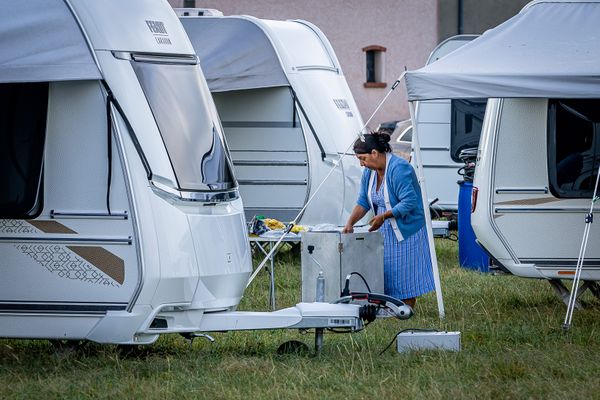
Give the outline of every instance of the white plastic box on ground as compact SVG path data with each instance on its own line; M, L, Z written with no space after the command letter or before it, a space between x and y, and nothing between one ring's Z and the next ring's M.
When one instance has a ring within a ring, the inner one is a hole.
M303 232L302 237L301 263L302 267L302 302L312 302L316 300L316 287L318 274L322 270L325 280L325 302L331 302L338 298L344 286L346 276L353 272L358 272L365 278L372 292L383 293L384 286L383 263L383 237L379 232L367 233L369 232L344 234L338 231L326 231L322 232ZM367 287L360 277L353 274L350 280L350 291L359 292L368 292Z

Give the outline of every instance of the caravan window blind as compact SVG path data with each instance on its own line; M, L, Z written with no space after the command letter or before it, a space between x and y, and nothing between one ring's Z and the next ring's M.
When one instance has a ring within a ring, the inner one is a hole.
M553 99L548 101L548 165L550 189L553 195L560 198L591 198L593 192L600 160L600 99Z
M26 219L38 217L42 210L42 176L48 100L48 83L0 83L0 219Z

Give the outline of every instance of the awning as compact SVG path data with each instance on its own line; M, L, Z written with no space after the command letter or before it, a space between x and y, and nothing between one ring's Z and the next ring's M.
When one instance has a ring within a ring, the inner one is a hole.
M250 21L239 18L184 18L181 21L200 60L202 69L211 92L283 86L288 86L289 83L282 68L280 60L269 39L260 27Z
M101 74L95 63L85 38L68 6L61 0L1 0L0 5L0 83L101 79Z
M600 98L600 1L570 1L536 1L529 4L516 16L432 64L406 74L406 82L409 101L435 99L468 98Z

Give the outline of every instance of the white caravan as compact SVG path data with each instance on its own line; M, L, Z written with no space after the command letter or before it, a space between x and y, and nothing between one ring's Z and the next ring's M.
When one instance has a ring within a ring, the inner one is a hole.
M305 21L274 21L245 16L206 16L211 11L199 9L178 9L177 12L199 58L221 119L244 204L247 218L263 215L286 221L294 219L342 153L346 151L357 137L363 123L336 56L328 40L317 27ZM355 157L345 157L302 215L301 222L310 225L325 223L343 226L356 201L362 171Z
M420 145L423 161L423 171L426 181L428 198L429 202L436 200L434 208L443 212L457 213L458 207L458 195L459 187L456 182L463 178L457 172L464 164L458 156L463 149L477 147L487 99L437 99L418 102L416 108L416 117L421 141ZM444 40L433 50L428 59L426 65L434 62L479 36L477 35L457 35Z
M600 113L600 54L597 41L589 39L600 33L600 2L596 0L574 1L533 1L516 16L435 63L406 75L409 100L444 98L489 98L483 126L474 181L476 202L472 224L478 240L496 262L518 276L550 279L563 295L567 292L558 279L573 279L600 160ZM592 224L581 277L598 293L592 281L600 280L600 248L594 245L600 238L600 231Z
M145 0L5 0L0 3L0 115L0 174L3 189L0 193L0 269L4 275L0 283L0 337L68 339L86 339L98 342L140 344L153 342L161 333L328 326L361 329L358 305L303 304L273 313L235 313L252 269L243 209L216 111L192 47L180 23L167 1Z

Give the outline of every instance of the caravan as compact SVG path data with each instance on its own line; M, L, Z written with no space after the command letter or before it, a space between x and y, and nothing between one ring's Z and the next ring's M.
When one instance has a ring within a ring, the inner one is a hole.
M0 54L0 178L3 184L0 194L0 269L4 275L0 283L0 337L91 340L96 342L139 344L154 342L161 333L329 326L355 330L363 328L358 306L346 304L303 304L273 313L235 313L252 269L243 208L216 110L194 51L176 15L166 2L151 0L64 0L8 0L0 2L0 35L3 39Z
M189 41L168 5L150 0L122 1L71 1L39 0L1 2L1 36L15 39L3 41L0 68L2 112L2 196L0 203L0 268L3 272L0 337L87 339L103 342L146 342L156 339L153 330L174 328L165 318L165 327L156 322L159 314L167 310L191 308L199 311L232 309L238 304L251 269L251 257L244 231L244 215L214 106Z
M550 1L533 1L516 16L435 63L407 74L407 86L410 100L445 98L489 98L482 130L474 182L472 223L478 240L498 264L517 276L549 279L564 297L566 290L560 279L573 279L586 223L590 225L594 217L589 215L600 159L598 134L600 87L598 61L600 55L596 41L591 39L598 31L597 21L600 16L600 2L592 0L578 2L554 0ZM595 246L587 246L581 277L599 295L595 281L600 280L600 249ZM600 232L592 224L589 240L592 244L600 239Z
M178 9L177 13L198 55L221 119L248 219L261 214L288 222L295 218L332 167L349 148L362 128L363 123L336 56L328 40L316 26L305 21L281 21L265 20L247 16L221 16L213 10L191 9ZM324 223L338 225L344 224L355 203L362 171L355 157L344 157L341 163L305 210L300 220L304 224L312 225Z

